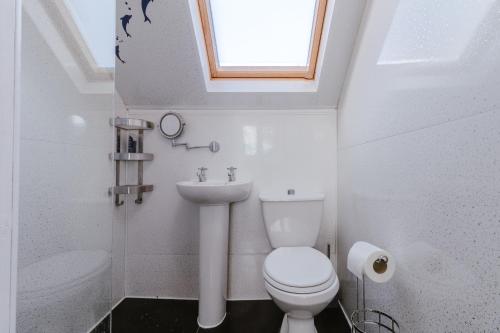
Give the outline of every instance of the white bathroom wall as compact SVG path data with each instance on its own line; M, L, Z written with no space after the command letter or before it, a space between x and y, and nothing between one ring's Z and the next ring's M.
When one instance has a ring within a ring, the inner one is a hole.
M2 119L0 123L0 139L2 150L2 158L0 158L0 332L11 333L11 320L14 316L15 310L15 294L12 289L15 285L15 268L12 270L13 241L12 232L16 224L14 202L14 150L15 142L14 138L15 114L14 100L15 86L15 50L16 28L16 1L0 1L0 45L2 45L2 52L0 52L0 112Z
M404 332L498 332L500 325L500 268L499 264L500 204L500 64L497 57L500 52L500 1L431 1L391 0L371 2L339 113L339 266L342 287L341 300L349 312L355 307L355 281L346 268L347 252L355 241L369 241L392 252L397 262L397 271L392 281L383 285L367 283L367 306L385 311L397 318Z
M231 207L229 281L229 298L234 299L256 299L268 297L264 289L261 268L264 258L271 249L265 233L258 196L260 191L270 189L285 191L291 187L299 191L323 191L326 195L323 230L317 247L325 253L327 243L332 243L332 256L335 248L333 241L336 221L336 110L223 110L177 110L184 118L187 124L183 135L179 140L195 145L207 144L212 140L217 140L221 146L220 152L214 154L206 150L186 151L183 147L175 148L171 147L170 141L163 137L158 129L145 133L145 151L156 154L153 162L145 162L144 181L155 186L154 192L145 194L143 205L136 205L132 198L128 201L127 224L127 255L126 288L127 296L138 296L176 298L198 298L198 246L199 240L198 209L196 205L186 201L178 195L175 183L182 180L193 179L198 168L204 166L208 168L208 178L225 179L229 165L237 167L237 177L241 179L251 179L254 183L251 196L247 201L235 204ZM130 117L144 118L157 123L167 110L129 110ZM130 182L136 181L133 165L128 172Z

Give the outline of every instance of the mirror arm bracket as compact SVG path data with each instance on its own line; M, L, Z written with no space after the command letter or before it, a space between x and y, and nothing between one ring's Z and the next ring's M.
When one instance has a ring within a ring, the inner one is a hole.
M177 143L175 139L171 139L172 145L172 147L175 147L184 146L186 150L198 149L202 149L206 148L210 150L213 153L215 153L219 151L220 150L220 146L218 142L214 141L210 142L209 145L203 146L191 146L187 143Z
M180 143L175 140L177 138L181 135L184 129L185 123L181 115L175 112L168 112L161 118L159 126L162 135L171 140L172 147L184 146L186 150L199 149L205 148L210 150L213 154L220 150L220 144L215 141L210 142L207 146L191 146L187 143ZM172 130L168 125L168 119L174 117L177 127Z

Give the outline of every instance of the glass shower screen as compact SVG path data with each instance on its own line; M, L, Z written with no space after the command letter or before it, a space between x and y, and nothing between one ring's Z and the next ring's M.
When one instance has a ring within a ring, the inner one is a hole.
M19 111L20 117L19 210L16 332L69 333L85 333L94 331L107 323L106 319L114 302L121 296L112 294L112 274L121 274L120 269L112 269L112 254L119 246L112 247L113 224L121 222L119 212L115 210L107 190L113 179L113 166L107 156L113 149L113 133L108 120L113 117L114 75L114 46L115 4L113 0L66 0L62 1L22 0L22 24L20 60Z

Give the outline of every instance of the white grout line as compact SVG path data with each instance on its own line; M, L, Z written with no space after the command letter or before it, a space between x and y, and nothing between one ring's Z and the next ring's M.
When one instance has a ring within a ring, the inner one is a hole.
M453 119L439 120L431 124L421 126L417 128L409 129L401 131L391 134L373 138L358 143L347 145L336 145L339 152L344 151L361 146L391 139L402 136L411 135L415 133L447 125L477 117L488 115L493 113L500 112L500 110L497 106L493 108L473 114L466 115ZM337 126L337 133L339 133L338 128Z

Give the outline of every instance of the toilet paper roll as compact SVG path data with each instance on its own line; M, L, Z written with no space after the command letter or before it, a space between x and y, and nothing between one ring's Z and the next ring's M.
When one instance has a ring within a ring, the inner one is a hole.
M360 279L362 279L366 276L371 280L378 283L383 283L389 281L392 277L395 271L395 261L393 256L388 252L369 243L360 241L355 243L351 248L348 254L347 265L348 270L350 271Z

